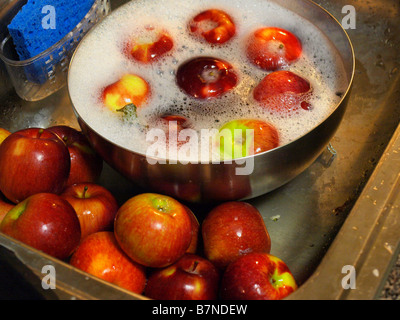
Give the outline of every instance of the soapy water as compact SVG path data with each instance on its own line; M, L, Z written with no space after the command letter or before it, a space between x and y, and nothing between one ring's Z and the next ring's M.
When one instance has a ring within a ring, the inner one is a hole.
M266 0L253 0L244 2L239 0L205 0L193 2L186 2L175 0L149 0L145 1L133 1L113 12L82 41L71 65L68 82L71 99L78 114L96 132L122 147L145 155L154 146L155 140L150 139L149 132L155 129L163 129L155 119L164 114L179 114L189 119L200 147L202 146L202 130L214 131L230 120L244 118L262 119L271 124L278 130L281 145L287 144L308 132L324 120L333 110L342 97L336 93L345 91L348 83L340 57L336 50L326 37L310 22L290 11ZM311 83L313 91L309 101L312 106L312 110L299 109L294 112L284 114L269 111L261 107L253 98L252 90L268 73L251 64L245 54L246 40L253 31L262 26L273 26L283 28L295 34L302 41L303 53L299 59L285 68L300 75ZM225 60L232 64L239 78L237 86L219 98L204 100L195 99L185 94L176 84L176 72L179 66L188 60L200 56L210 56ZM147 104L136 109L139 122L122 121L121 116L114 113L104 106L100 98L102 88L116 81L127 72L139 75L150 84L151 95ZM145 65L129 60L124 50L127 40L148 25L168 31L174 42L174 47L164 58L154 63ZM228 13L233 19L236 25L236 36L223 45L209 45L190 35L188 28L188 21L200 12L207 9L221 9ZM210 148L198 148L199 152L189 160L196 161L213 158L214 151L211 144ZM168 158L172 157L168 153L159 152Z

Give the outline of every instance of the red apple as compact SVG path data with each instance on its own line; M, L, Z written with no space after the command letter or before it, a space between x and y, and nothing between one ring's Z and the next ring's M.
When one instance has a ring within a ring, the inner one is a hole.
M199 222L197 218L191 209L186 206L185 206L188 213L191 219L192 231L192 237L191 242L187 250L185 251L188 253L196 254L198 247L199 236L200 226Z
M179 141L179 135L182 130L193 127L192 126L191 122L185 117L181 115L171 114L165 114L160 117L160 127L165 128L166 136L166 140L167 146L171 140L176 144L178 149L182 145L188 141Z
M67 183L67 185L83 182L96 182L100 176L103 166L103 159L96 153L83 133L71 127L63 125L49 127L48 129L59 136L67 146L70 154L71 162L70 174Z
M235 87L238 81L238 77L234 70L232 65L223 60L211 57L199 57L189 60L180 66L177 71L177 83L179 87L189 95L195 98L202 99L216 98L224 94Z
M284 298L293 292L298 288L295 280L287 265L280 259L272 255L265 253L254 253L256 252L242 256L228 266L222 277L220 288L220 297L224 300L279 300Z
M163 125L168 127L171 122L175 124L176 126L177 133L179 133L181 130L192 127L192 126L189 120L185 117L181 115L173 114L163 114L160 118Z
M232 262L242 255L252 252L259 252L270 253L271 243L270 237L261 215L257 209L249 203L237 201L231 201L219 205L209 212L202 223L202 233L205 257L220 269L224 269Z
M50 193L39 193L29 197L23 201L19 203L11 210L7 214L4 218L0 226L0 231L20 241L52 256L63 260L69 257L78 245L81 237L80 224L77 216L72 206L65 200L58 195Z
M192 237L192 228L191 219L185 207L178 201L168 196L152 193L144 193L135 196L124 203L119 209L116 216L114 226L114 232L118 243L131 259L145 266L161 268L171 264L178 260L186 251L189 247Z
M0 144L4 141L6 137L8 137L11 133L11 132L3 128L0 128Z
M199 202L200 196L200 185L192 181L182 182L176 183L167 179L161 179L159 180L155 179L150 182L151 187L155 190L157 190L163 194L169 195L176 198L181 200L190 202L192 203Z
M309 81L290 71L277 71L269 74L256 86L253 92L254 99L260 103L265 108L277 112L291 112L300 108L311 111L312 107L309 101L312 92L312 88Z
M115 198L111 192L102 186L91 183L81 183L72 185L66 188L61 195L61 197L68 201L73 207L79 219L81 228L81 235L82 239L92 233L103 231L112 231L114 221L118 208L118 204Z
M171 37L167 31L156 28L152 26L147 26L140 32L134 37L130 40L127 46L128 56L136 61L143 63L151 63L159 59L164 56L173 49L174 43Z
M197 15L190 21L189 26L190 31L195 35L204 39L209 43L214 44L222 44L228 41L234 36L236 32L236 28L235 24L230 16L225 12L221 10L215 9L210 9L202 12Z
M62 192L68 179L70 170L70 157L68 149L64 143L57 135L46 129L38 128L28 128L13 133L6 138L0 146L0 189L7 198L14 203L17 203L36 193L46 192L58 194Z
M288 31L280 28L272 27L268 27L264 28L261 28L255 31L249 38L247 48L247 55L251 62L265 70L274 71L290 64L301 56L302 50L302 46L300 40L295 35Z
M144 105L148 101L150 94L150 87L146 80L141 77L137 75L131 74L124 74L120 79L113 83L105 87L102 92L102 98L105 104L109 109L113 111L117 111L122 108L129 104L133 104L137 107Z
M116 241L113 233L109 231L103 231L88 235L80 244L70 259L70 264L75 267L92 275L138 294L142 293L145 287L146 281L145 267L132 261L121 249Z
M145 295L151 299L164 300L216 300L218 296L219 280L219 272L215 266L209 261L197 255L187 253L175 263L163 269L157 270L149 276L145 291Z
M220 151L221 159L232 159L257 154L275 148L279 146L279 135L277 130L273 125L261 120L255 119L238 119L230 121L222 126L219 130L219 135L225 138L217 140L217 146Z
M210 177L211 184L202 190L204 199L208 199L220 201L220 202L241 199L245 198L251 194L252 190L250 182L249 176L245 174L241 175L237 175L236 169L240 167L235 167L230 164L225 164L222 162L219 166L224 166L224 170L219 171L213 173ZM231 178L234 176L234 179Z

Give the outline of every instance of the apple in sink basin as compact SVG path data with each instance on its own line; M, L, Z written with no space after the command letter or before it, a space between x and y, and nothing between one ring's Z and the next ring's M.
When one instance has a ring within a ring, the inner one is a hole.
M265 224L259 211L252 205L248 203L239 201L229 201L221 204L212 209L206 216L202 223L201 228L205 257L212 262L217 267L222 270L239 257L252 252L260 252L269 253L271 246L271 240Z
M220 297L224 300L280 300L297 290L297 285L293 275L284 261L277 257L267 253L262 253L254 252L240 257L229 265L225 271L222 277L220 289Z
M192 241L193 229L192 219L189 212L183 204L171 197L162 194L150 193L143 193L134 196L125 202L119 209L116 215L114 223L114 233L118 243L122 249L130 258L138 263L148 267L161 268L170 265L180 258L189 248Z
M121 249L115 239L113 232L109 231L101 231L90 234L82 240L70 260L71 265L81 270L106 281L136 293L142 293L145 287L146 281L146 268L130 259Z
M73 207L65 200L58 195L50 193L38 193L31 196L19 203L8 212L0 224L0 231L12 237L45 253L62 260L67 259L78 246L81 236L81 232L79 220Z
M100 177L103 167L103 160L92 147L84 134L80 131L72 127L64 125L58 125L47 128L51 131L59 136L61 140L63 140L67 147L71 158L71 164L69 176L67 182L67 186L72 185L76 183L89 182L95 183Z
M36 193L46 192L60 194L68 181L71 163L70 156L68 149L64 142L55 134L47 129L39 128L27 128L15 132L9 135L0 145L0 189L4 196L12 202L17 203Z
M220 274L217 268L208 260L198 255L187 253L173 264L165 268L155 270L150 274L145 291L145 295L151 299L164 300L216 300L218 296L218 290Z

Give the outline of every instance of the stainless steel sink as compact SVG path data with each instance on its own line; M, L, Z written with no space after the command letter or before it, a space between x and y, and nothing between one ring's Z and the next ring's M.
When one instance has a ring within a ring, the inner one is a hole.
M285 260L301 287L287 299L377 299L399 252L400 228L399 218L400 190L400 128L398 128L400 116L400 3L396 0L363 2L352 0L323 0L315 2L331 12L340 22L347 15L341 9L346 5L354 5L356 16L356 28L347 30L354 46L356 58L356 75L344 118L328 149L304 172L292 181L277 190L249 201L261 211L272 240L272 253ZM45 299L144 299L143 296L132 294L77 270L66 263L54 259L0 234L0 255L33 276L24 279L37 288ZM41 102L26 102L19 99L8 80L3 65L0 64L0 126L12 131L26 127L65 124L79 128L65 88ZM130 182L106 165L100 182L117 196L118 201L122 203L140 190ZM41 289L42 267L48 264L55 266L57 273L57 289L48 294ZM193 210L201 220L210 208L192 205ZM346 289L351 270L355 271L355 287ZM115 0L110 3L115 8L126 1Z

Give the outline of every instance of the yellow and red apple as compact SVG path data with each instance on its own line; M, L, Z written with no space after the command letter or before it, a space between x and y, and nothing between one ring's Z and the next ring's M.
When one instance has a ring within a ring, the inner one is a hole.
M216 147L219 148L219 152L221 159L227 160L256 154L273 149L279 146L279 135L277 130L273 125L262 120L254 119L235 119L237 120L232 120L222 126L219 130L218 134L220 138L216 141Z
M139 76L134 74L125 74L119 79L115 82L105 87L102 92L102 98L104 103L110 110L115 111L121 109L127 105L132 104L138 107L142 106L148 101L150 94L150 87L146 80Z
M116 216L114 224L114 231L117 241L124 252L133 260L148 267L160 268L168 266L178 260L188 249L192 240L192 221L185 206L176 200L168 196L152 193L144 193L135 196L126 201L119 209Z
M91 234L84 238L72 256L70 260L71 265L94 276L136 293L142 293L145 287L146 281L146 268L130 259L121 249L115 239L113 232L107 231L102 231Z
M137 33L134 37L131 38L127 45L128 57L129 57L138 62L146 64L151 63L158 60L169 52L173 49L174 43L172 38L167 31L153 26L146 26L142 31Z
M270 254L253 252L240 257L229 265L223 274L220 287L220 297L224 300L280 300L297 290L297 285L293 275L286 264L279 258Z
M3 128L0 128L0 145L11 133L11 132Z
M189 29L192 34L202 39L211 44L223 44L231 39L235 35L236 31L236 27L234 22L231 16L225 12L221 10L217 9L208 9L196 15L189 23Z
M287 66L297 60L302 55L302 45L300 40L292 33L285 29L274 27L264 27L258 29L249 37L247 47L247 55L250 61L262 69L270 71L274 71L280 68Z
M54 257L64 260L68 258L76 248L80 242L81 234L79 220L72 206L65 200L58 195L50 193L38 193L31 196L19 203L7 213L0 225L0 231L20 241Z

